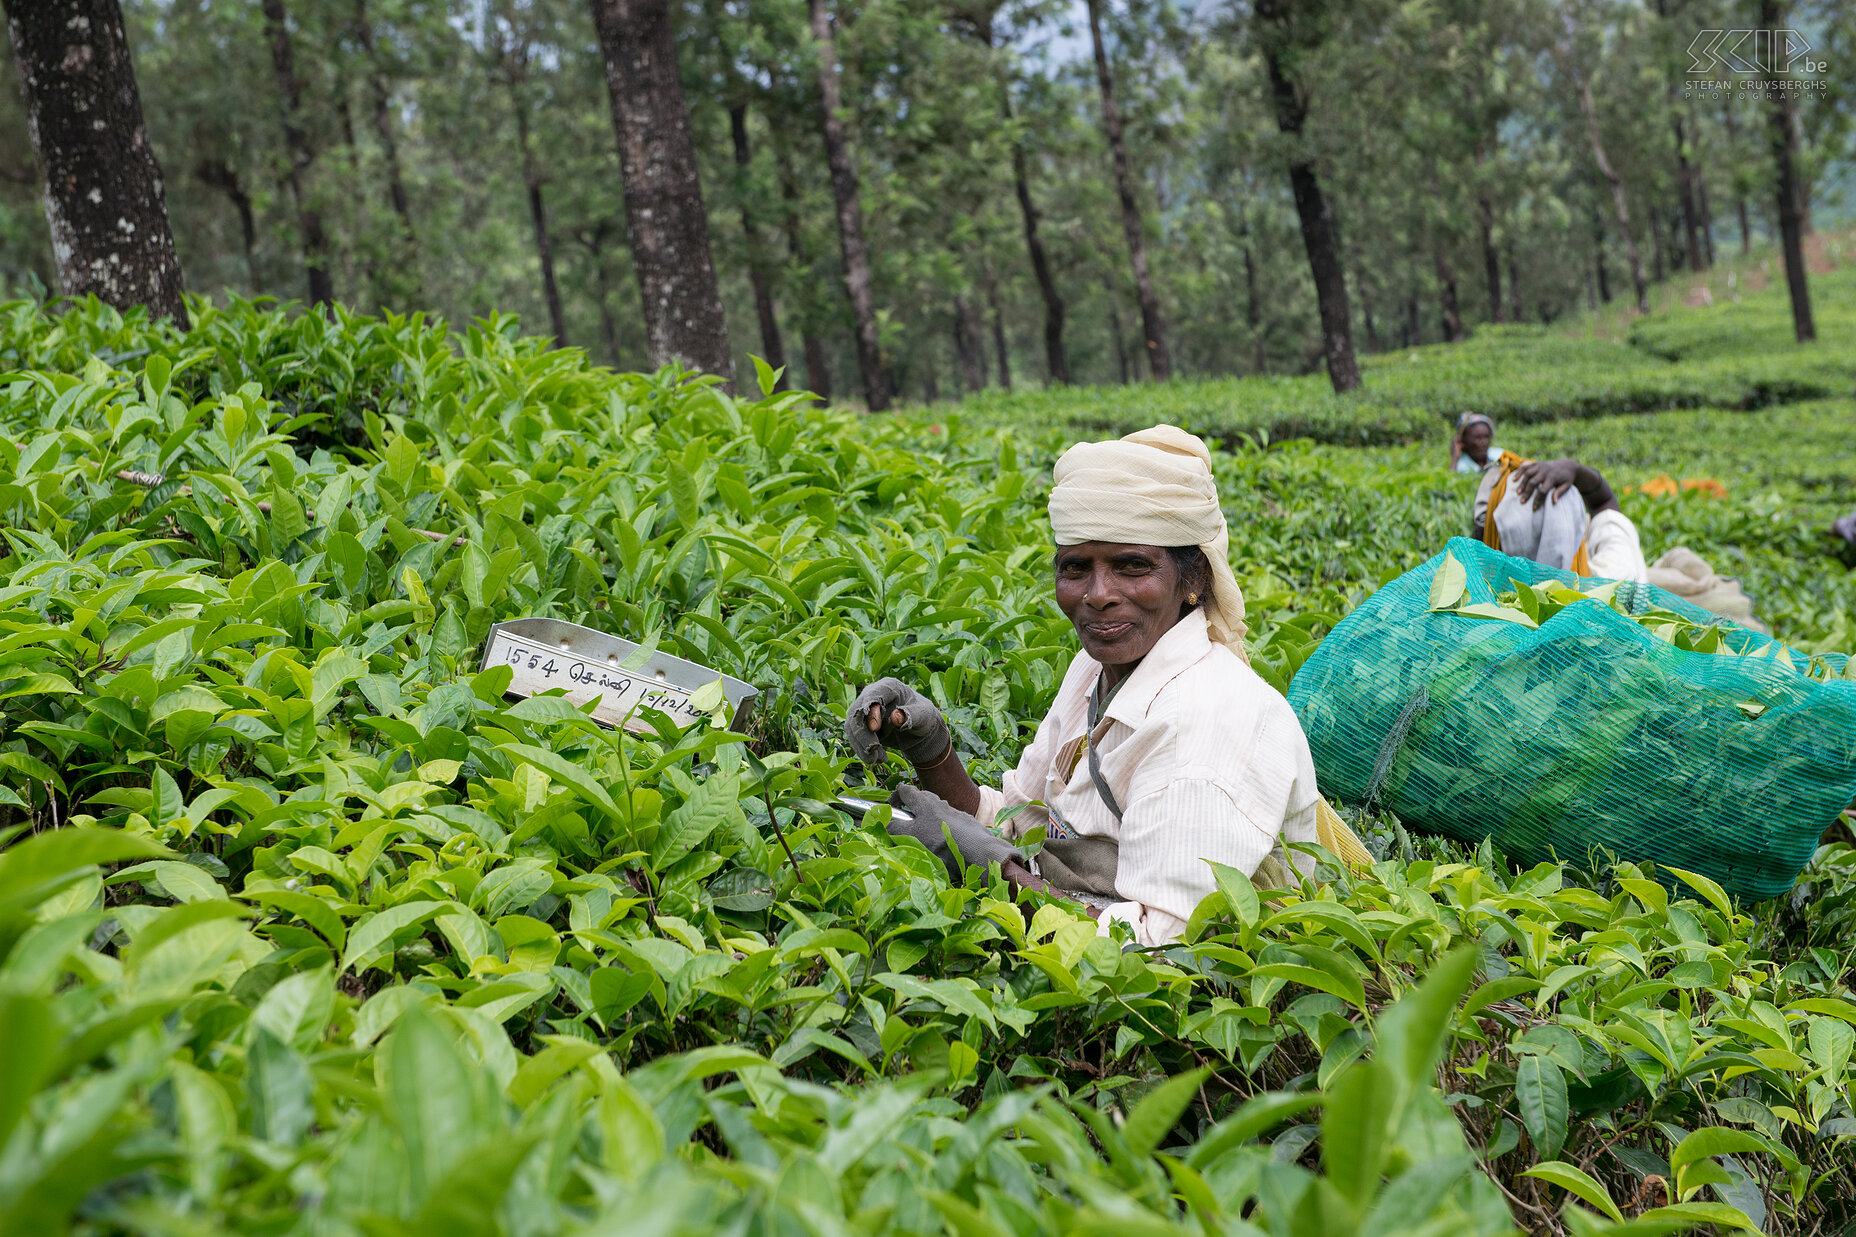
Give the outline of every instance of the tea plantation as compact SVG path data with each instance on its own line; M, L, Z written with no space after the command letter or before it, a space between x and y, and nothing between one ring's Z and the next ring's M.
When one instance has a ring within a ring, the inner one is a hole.
M200 305L185 336L98 308L0 307L0 1172L0 1230L19 1233L583 1234L1446 1234L1856 1231L1856 850L1841 825L1786 899L1742 907L1709 883L1636 865L1530 868L1362 819L1380 863L1269 891L1226 869L1180 945L1127 953L1059 903L1015 908L1002 884L949 887L938 861L826 807L846 782L838 719L859 684L893 672L944 703L975 772L996 775L1027 741L1075 647L1050 595L1043 495L1054 454L1082 428L1152 422L1210 386L1026 396L1064 412L865 419L788 394L730 397L700 380L603 372L493 320L456 335L428 322ZM1777 636L1803 650L1856 652L1856 581L1819 530L1856 502L1856 367L1844 343L1683 360L1682 332L1712 329L1701 313L1641 326L1655 343L1595 345L1516 330L1377 362L1360 406L1227 418L1233 450L1217 461L1259 667L1281 687L1340 615L1464 528L1473 482L1444 471L1441 392L1507 392L1500 446L1578 453L1621 483L1711 475L1727 497L1625 495L1651 554L1685 543L1742 579ZM479 667L491 623L534 614L580 622L698 660L762 689L750 729L605 730L555 696L508 700L509 669ZM1826 320L1853 285L1825 279Z

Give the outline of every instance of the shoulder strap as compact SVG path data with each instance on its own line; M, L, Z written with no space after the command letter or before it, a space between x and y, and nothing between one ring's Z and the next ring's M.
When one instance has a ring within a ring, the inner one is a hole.
M1090 696L1088 715L1090 734L1087 744L1087 758L1091 780L1104 805L1119 823L1123 814L1119 804L1101 772L1094 732L1100 721L1102 712L1121 685L1110 691L1107 700L1101 696L1101 679L1099 675Z
M1511 474L1527 461L1512 452L1503 451L1499 459L1497 477L1490 492L1484 518L1483 542L1493 549L1500 550L1500 539L1496 528L1495 511L1505 496L1507 485Z

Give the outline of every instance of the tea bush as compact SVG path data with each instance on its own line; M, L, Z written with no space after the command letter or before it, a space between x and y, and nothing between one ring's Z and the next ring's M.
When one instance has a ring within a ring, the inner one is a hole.
M1472 410L1494 417L1504 440L1510 427L1544 422L1701 407L1747 410L1856 393L1856 267L1812 279L1821 327L1818 344L1795 345L1783 283L1710 308L1682 309L1638 320L1624 344L1537 326L1483 326L1466 343L1399 349L1362 358L1363 388L1344 396L1334 394L1324 374L999 392L990 389L958 405L963 419L988 425L1045 427L1071 432L1128 432L1163 420L1234 446L1246 435L1269 443L1297 438L1353 446L1447 440L1458 414Z
M681 375L611 375L490 321L453 337L426 323L200 306L187 336L87 305L56 317L7 306L0 414L0 996L0 1215L11 1232L912 1233L1454 1233L1664 1231L1696 1224L1830 1233L1853 1221L1856 850L1828 842L1788 901L1739 907L1708 882L1629 863L1590 873L1407 836L1395 819L1361 821L1383 860L1286 890L1260 890L1227 869L1177 946L1127 952L1056 902L1013 907L1002 884L951 887L930 855L830 810L849 768L833 737L849 693L873 675L902 673L948 705L959 745L983 775L1015 759L1073 651L1049 596L1042 492L1058 434L867 422L784 395L734 398ZM1261 668L1280 686L1339 615L1462 525L1468 484L1413 448L1350 453L1296 442L1219 458ZM476 666L489 624L525 614L579 621L694 658L763 688L749 734L713 725L606 731L555 696L508 702L509 670ZM1782 639L1848 644L1849 585L1818 557L1789 575L1776 564L1847 491L1773 487L1655 508L1646 534L1738 548Z
M1633 346L1677 362L1704 356L1774 355L1802 362L1814 349L1809 345L1796 344L1787 288L1781 276L1758 293L1724 296L1708 305L1687 307L1678 312L1644 317L1633 323L1628 336ZM1845 269L1826 275L1813 275L1810 285L1814 321L1820 340L1836 342L1856 338L1856 279ZM1764 273L1769 279L1772 272L1769 262Z

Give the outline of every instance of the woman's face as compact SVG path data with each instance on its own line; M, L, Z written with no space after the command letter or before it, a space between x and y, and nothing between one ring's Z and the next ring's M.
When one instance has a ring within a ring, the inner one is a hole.
M1189 589L1171 555L1165 547L1116 543L1090 542L1058 548L1055 558L1055 594L1059 607L1075 626L1085 652L1098 662L1110 668L1128 668L1145 657L1160 637L1179 620Z
M1476 422L1467 427L1462 434L1462 440L1465 453L1479 463L1484 463L1493 438L1492 427L1486 423Z

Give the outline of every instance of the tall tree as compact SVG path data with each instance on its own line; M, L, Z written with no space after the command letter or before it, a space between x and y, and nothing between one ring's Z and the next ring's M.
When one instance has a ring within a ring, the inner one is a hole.
M1490 307L1490 316L1492 321L1499 324L1504 321L1504 309L1502 295L1500 256L1495 240L1495 213L1493 203L1486 191L1478 195L1478 221Z
M1743 175L1737 173L1734 178L1734 187L1737 222L1739 230L1742 256L1750 255L1750 222L1745 183ZM1725 102L1722 111L1723 126L1730 149L1738 144L1738 133L1734 115L1735 109L1733 96L1729 95Z
M1040 232L1041 214L1031 194L1029 160L1023 135L1018 128L1012 96L1012 74L1008 63L999 58L997 72L1001 116L1010 133L1011 159L1015 198L1019 208L1028 256L1045 310L1045 350L1050 383L1067 384L1072 380L1063 335L1067 307L1056 286L1051 264ZM980 0L970 4L955 3L951 12L991 51L997 48L995 19L1001 5L1000 0ZM1010 365L1001 350L1001 365ZM999 329L998 316L995 311L995 327ZM1009 377L1002 384L1010 387Z
M1154 381L1165 381L1171 377L1171 363L1164 323L1150 274L1146 250L1144 225L1103 35L1100 14L1101 0L1087 0L1087 10L1105 130L1111 154L1122 220L1141 316L1150 371Z
M1072 380L1064 336L1066 309L1064 301L1056 285L1051 264L1040 234L1041 213L1031 196L1027 158L1022 138L1014 137L1012 155L1015 194L1020 210L1029 258L1045 310L1044 333L1048 378L1052 384L1068 385ZM1008 93L1007 105L1010 118Z
M92 295L119 308L141 305L185 329L188 325L180 270L169 225L162 175L147 136L118 0L6 0L5 7L28 113L30 135L44 186L44 204L63 293L75 297Z
M735 189L748 256L748 271L762 343L762 357L775 371L782 371L786 364L783 340L773 294L772 266L753 206L752 157L748 128L748 104L738 81L732 84L737 92L729 107L730 128L737 174ZM776 383L781 390L787 386L783 372Z
M1685 246L1691 271L1698 273L1706 269L1701 242L1701 218L1697 187L1697 169L1689 157L1689 143L1684 118L1678 110L1672 118L1673 137L1677 155L1678 181L1685 236Z
M1577 30L1571 10L1567 9L1564 15L1566 38L1563 43L1555 42L1554 49L1562 71L1570 81L1577 98L1587 140L1596 166L1610 187L1615 218L1626 248L1638 313L1648 313L1647 281L1642 260L1630 219L1625 183L1608 156L1602 133L1590 76L1581 66L1581 52L1577 44Z
M1605 256L1605 238L1602 215L1595 192L1590 202L1590 219L1593 241L1593 255L1597 292L1600 304L1609 304L1612 299Z
M953 299L953 326L956 354L965 390L970 393L982 390L986 385L984 348L979 327L966 296L957 294Z
M527 93L531 52L530 35L519 14L500 7L496 43L496 72L508 95L515 124L518 152L545 302L555 345L568 346L564 307L555 268L553 237L546 208L544 175L532 141Z
M1500 324L1504 319L1502 296L1500 259L1496 239L1496 209L1490 186L1492 158L1500 152L1500 139L1497 125L1491 124L1478 132L1474 152L1477 175L1477 196L1478 222L1490 307L1490 320Z
M821 103L823 135L837 216L846 290L852 306L857 355L866 404L871 412L889 408L891 393L880 345L869 256L865 235L854 149L845 119L833 30L833 19L826 0L809 0L809 21L815 49Z
M1780 62L1789 53L1778 46L1786 17L1783 0L1759 0L1759 25L1770 34L1772 44L1762 66L1767 103L1769 142L1774 164L1777 210L1796 339L1801 343L1815 340L1816 334L1802 242L1807 226L1800 185L1798 133L1788 71Z
M661 366L675 360L733 381L733 363L719 290L710 253L707 225L668 0L589 0L605 64L613 121L619 149L630 247L641 294L651 363Z
M813 281L808 277L812 264L803 226L800 194L790 146L777 127L773 134L774 154L780 181L782 212L780 225L786 241L788 265L802 273L799 281L799 320L807 389L828 404L832 393L829 367L822 337L816 325L820 313Z
M288 12L283 0L261 0L276 84L282 104L282 125L285 141L285 182L297 214L311 303L319 305L331 302L334 296L328 241L321 214L309 198L304 181L316 155L304 122L303 91L296 69Z
M999 383L1004 390L1010 391L1013 384L1012 373L1004 313L999 296L998 280L989 257L985 267L986 288L990 310L995 352L997 358Z
M390 203L399 222L413 289L417 292L417 237L400 157L398 140L392 112L392 93L383 66L366 0L355 0L353 25L365 64L374 131L381 146L387 177Z
M1445 342L1453 343L1462 341L1465 337L1454 268L1449 258L1445 244L1440 241L1433 244L1433 261L1439 288L1442 332Z
M1631 224L1624 180L1608 157L1601 132L1589 77L1575 69L1575 83L1588 140L1596 167L1609 185L1616 222L1624 241L1638 312L1648 313L1647 281L1641 256Z
M1313 154L1303 142L1310 101L1294 74L1316 34L1303 26L1314 19L1290 0L1256 0L1254 29L1263 54L1278 129L1291 143L1289 170L1291 186L1314 282L1323 336L1323 349L1331 384L1336 393L1358 389L1361 379L1352 339L1349 307L1337 227L1330 200L1322 189Z
M203 157L195 164L194 175L202 183L224 194L233 206L240 222L247 281L254 288L257 283L255 252L257 236L253 201L237 170L226 160Z

